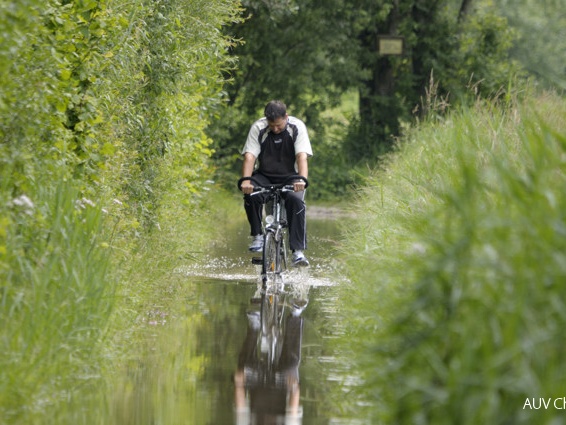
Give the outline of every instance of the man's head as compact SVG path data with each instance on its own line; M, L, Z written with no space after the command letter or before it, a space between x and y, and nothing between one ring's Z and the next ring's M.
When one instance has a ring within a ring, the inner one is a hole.
M286 110L286 105L282 102L277 100L273 100L268 103L265 108L264 113L267 119L270 130L274 133L277 134L281 132L286 128L288 116Z

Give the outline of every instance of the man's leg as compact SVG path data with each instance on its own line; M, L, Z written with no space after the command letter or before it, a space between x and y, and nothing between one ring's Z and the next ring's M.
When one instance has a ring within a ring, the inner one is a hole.
M289 244L292 251L301 251L307 248L306 217L306 205L304 201L305 191L300 192L287 192L285 202L287 218L289 225Z
M262 235L262 215L263 201L261 195L256 195L252 196L248 195L244 195L244 206L249 224L250 224L250 235L253 236Z
M250 224L250 234L254 239L248 249L253 252L258 252L262 250L263 244L263 238L261 237L263 232L262 223L263 206L265 202L265 194L256 194L254 195L244 195L244 206L249 224ZM270 183L268 179L264 176L258 173L254 174L252 184L269 185Z

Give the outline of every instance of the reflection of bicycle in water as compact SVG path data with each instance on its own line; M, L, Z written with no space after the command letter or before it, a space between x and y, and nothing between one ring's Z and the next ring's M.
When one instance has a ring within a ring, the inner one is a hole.
M251 302L252 309L247 313L248 319L247 334L240 352L237 371L234 376L236 413L236 425L275 424L297 425L302 423L302 409L300 405L299 366L301 355L303 320L301 314L308 302L307 296L308 286L303 285L289 286L289 292L285 292L280 285L274 284L263 289L259 288Z

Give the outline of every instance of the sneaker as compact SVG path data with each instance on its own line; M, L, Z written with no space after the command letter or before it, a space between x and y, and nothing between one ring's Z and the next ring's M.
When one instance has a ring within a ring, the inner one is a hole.
M308 300L299 299L292 302L292 307L291 314L295 317L296 317L300 316L303 311L304 311L308 304Z
M257 252L262 251L263 247L263 235L256 235L253 240L249 247L249 251L253 252Z
M248 326L253 330L259 330L260 328L261 323L260 312L258 311L251 311L247 313L248 321Z
M309 266L309 263L307 259L302 251L297 250L293 252L292 259L292 265L296 267L299 266Z

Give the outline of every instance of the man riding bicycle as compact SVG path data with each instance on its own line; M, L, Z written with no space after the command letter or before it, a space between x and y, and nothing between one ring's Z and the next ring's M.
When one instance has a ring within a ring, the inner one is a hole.
M291 176L298 175L308 178L308 158L313 154L305 123L294 116L288 116L285 103L279 101L271 101L265 106L264 117L256 121L251 127L244 147L242 151L243 158L242 177L253 177L253 180L262 186L282 183ZM305 189L305 181L297 180L293 185L295 190L284 194L287 217L289 228L289 244L293 253L292 262L293 266L309 266L303 251L307 248ZM241 185L241 189L244 194L244 206L251 230L252 242L248 250L255 252L261 251L263 247L262 222L262 211L265 197L261 195L250 196L254 188L254 182L249 180L244 180Z

